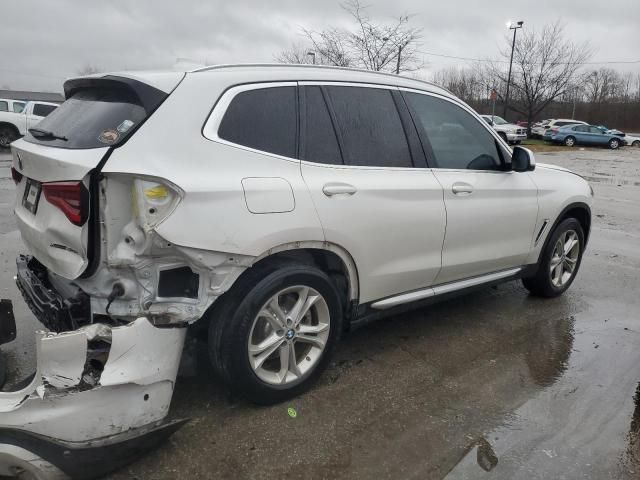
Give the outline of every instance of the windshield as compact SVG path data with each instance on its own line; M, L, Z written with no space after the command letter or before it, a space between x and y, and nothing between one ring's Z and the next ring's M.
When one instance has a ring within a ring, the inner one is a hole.
M89 87L78 91L39 123L25 138L29 142L64 148L75 149L96 148L120 144L130 133L134 128L148 116L137 95L129 89L121 88Z

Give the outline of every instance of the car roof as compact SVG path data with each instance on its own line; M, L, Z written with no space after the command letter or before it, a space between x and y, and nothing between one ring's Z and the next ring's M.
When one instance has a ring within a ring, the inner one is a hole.
M456 98L453 94L444 88L427 81L407 77L390 73L333 66L286 64L267 64L234 64L216 65L187 70L177 70L173 69L146 71L128 71L94 74L75 78L101 78L107 76L121 76L138 80L148 84L168 93L176 86L185 75L206 75L224 73L232 77L234 83L265 81L327 81L376 84L409 88L428 91L452 98Z

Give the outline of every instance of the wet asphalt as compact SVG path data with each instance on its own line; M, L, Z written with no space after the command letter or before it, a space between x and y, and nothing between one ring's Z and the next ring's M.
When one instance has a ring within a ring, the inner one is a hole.
M589 178L596 195L591 238L578 277L568 292L558 299L546 300L530 297L518 281L480 290L467 296L368 325L345 335L332 365L310 392L285 404L261 408L230 396L200 361L194 375L179 377L170 415L192 420L159 449L110 477L114 479L232 478L521 479L640 479L640 148L617 151L576 149L536 155L538 161L568 167ZM14 382L31 371L34 364L33 332L38 326L19 296L13 282L15 256L24 250L11 215L13 192L7 155L0 154L0 298L12 298L18 325L18 340L1 348L9 364L9 382ZM298 413L294 418L287 413L290 406Z

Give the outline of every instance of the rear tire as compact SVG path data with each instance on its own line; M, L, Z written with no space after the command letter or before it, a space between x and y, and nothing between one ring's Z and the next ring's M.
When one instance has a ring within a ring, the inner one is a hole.
M270 269L255 267L256 271L249 271L221 298L210 319L208 347L213 366L224 382L234 391L256 404L267 405L281 402L304 392L315 382L329 363L342 331L342 304L338 291L329 277L323 271L311 266L292 263L286 263ZM296 306L308 304L301 301L304 297L311 305L302 317L296 315Z
M581 224L574 218L567 218L560 223L553 232L541 253L536 274L531 277L523 278L523 285L534 295L549 298L559 296L567 290L575 279L581 263L584 249L584 234Z
M620 141L616 139L611 139L608 143L609 148L613 150L618 149L620 145Z
M572 147L575 146L576 142L576 139L573 137L571 136L567 136L564 141L564 145L568 147Z
M637 140L631 143L633 144L630 144L634 147L640 147L640 140Z
M0 148L8 148L11 142L19 138L19 133L16 128L9 125L2 125L0 128Z

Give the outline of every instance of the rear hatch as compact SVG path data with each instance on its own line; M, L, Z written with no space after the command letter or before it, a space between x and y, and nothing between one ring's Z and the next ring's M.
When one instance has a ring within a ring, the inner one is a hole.
M51 271L68 279L77 278L84 273L96 253L97 223L97 189L99 173L113 148L118 148L138 129L168 95L168 92L133 78L118 76L105 76L97 78L80 78L65 82L66 101L21 139L12 144L13 174L16 185L15 215L24 243L33 255ZM179 74L173 86L177 85L183 76Z

